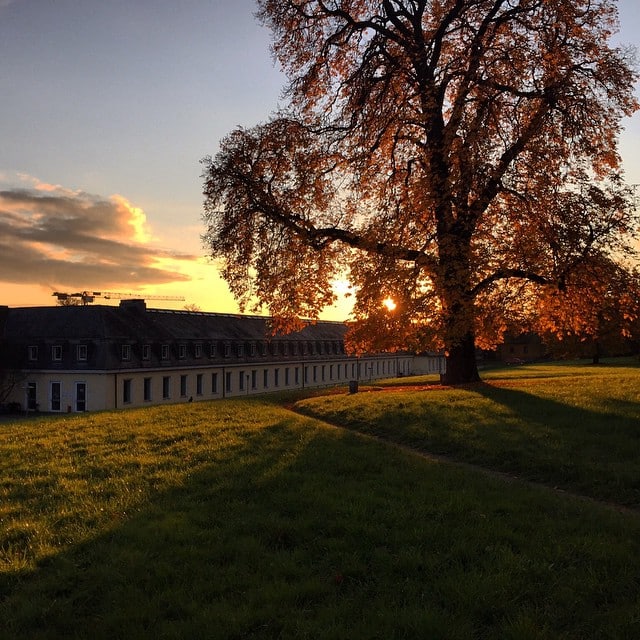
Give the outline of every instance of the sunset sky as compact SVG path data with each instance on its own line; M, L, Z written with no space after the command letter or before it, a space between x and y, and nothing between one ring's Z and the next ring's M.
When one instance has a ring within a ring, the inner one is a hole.
M237 306L203 249L201 157L216 154L220 139L237 125L251 126L265 120L277 106L284 80L269 54L269 33L254 20L255 2L245 0L0 0L0 303L12 306L55 304L52 291L129 291L161 296L184 296L185 302L149 302L150 306L177 308L193 303L205 311L238 312ZM621 147L628 182L640 185L640 112L625 124ZM640 46L640 15L637 0L620 0L621 30L619 42ZM344 320L349 305L343 304L323 317Z

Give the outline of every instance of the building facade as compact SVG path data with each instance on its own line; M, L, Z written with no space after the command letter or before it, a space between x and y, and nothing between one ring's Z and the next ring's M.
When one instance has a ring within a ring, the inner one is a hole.
M374 354L356 358L347 354L344 346L345 324L335 322L310 323L301 331L284 335L271 335L268 317L148 309L143 300L125 300L117 307L100 305L23 308L0 307L0 354L4 371L20 372L5 401L20 405L21 409L51 412L79 412L142 406L161 403L199 401L277 391L370 381L413 373L413 357L409 354Z

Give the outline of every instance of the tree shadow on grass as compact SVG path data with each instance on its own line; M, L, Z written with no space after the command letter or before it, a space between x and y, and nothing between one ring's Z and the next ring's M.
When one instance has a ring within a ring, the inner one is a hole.
M472 391L502 408L495 420L487 419L484 437L493 449L507 454L512 444L515 468L511 469L539 480L549 482L577 490L591 496L633 506L640 506L640 421L634 417L640 414L640 404L628 401L603 404L598 411L574 406L511 388L482 383L473 386Z
M323 399L299 403L296 407L300 412L325 420L337 426L377 436L428 453L448 456L452 459L523 477L529 480L627 506L640 506L640 421L634 418L640 411L635 406L608 405L596 410L581 408L512 388L480 383L462 389L435 391L398 391L367 397L359 396L341 400Z
M228 458L200 466L175 486L157 494L124 521L39 562L35 570L0 577L0 637L28 640L66 638L388 638L427 635L431 637L520 637L523 629L549 637L603 637L604 629L631 633L634 623L631 613L640 598L634 579L640 569L640 554L632 553L640 528L620 530L619 515L586 513L525 488L510 488L507 496L502 483L424 461L408 463L404 454L342 432L317 429L298 430L292 443L290 427L285 423L254 432ZM589 607L574 613L573 601L585 597ZM620 553L607 555L618 544Z

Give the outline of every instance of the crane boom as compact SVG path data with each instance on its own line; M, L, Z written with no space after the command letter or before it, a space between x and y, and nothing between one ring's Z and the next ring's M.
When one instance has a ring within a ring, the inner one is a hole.
M64 301L72 299L79 300L85 305L94 302L95 298L114 299L134 299L155 300L178 301L183 301L186 299L182 296L147 295L140 293L135 293L88 291L83 291L74 293L60 292L54 292L52 295L58 298L59 301Z

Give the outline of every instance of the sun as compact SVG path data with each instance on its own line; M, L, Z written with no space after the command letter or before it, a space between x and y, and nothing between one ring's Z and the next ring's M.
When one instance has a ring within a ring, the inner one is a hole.
M397 305L393 299L389 297L387 297L387 298L383 300L383 304L386 308L389 311L393 311L395 310Z

